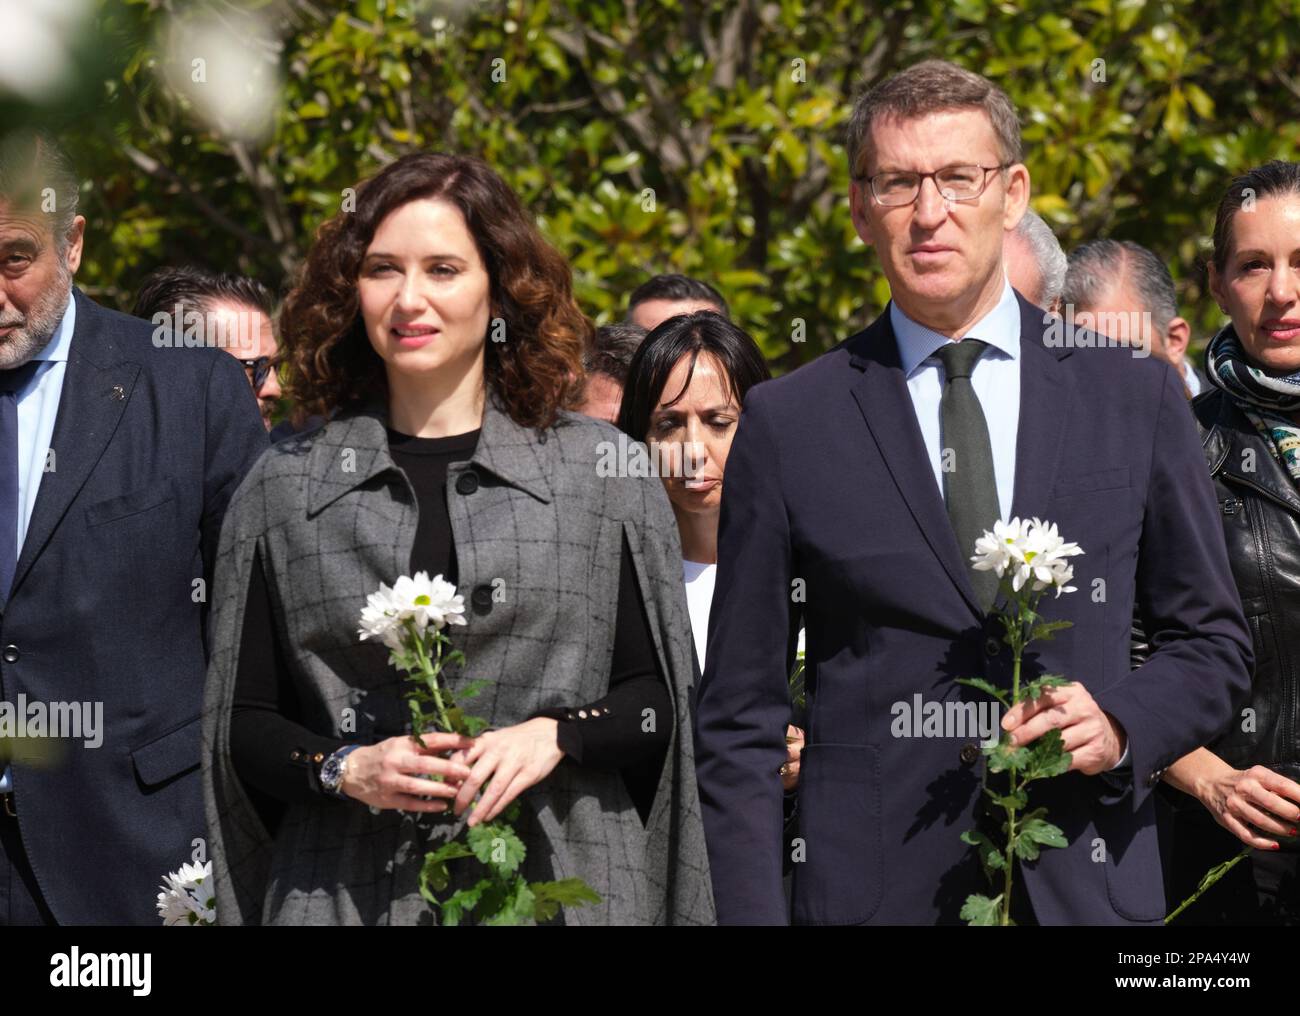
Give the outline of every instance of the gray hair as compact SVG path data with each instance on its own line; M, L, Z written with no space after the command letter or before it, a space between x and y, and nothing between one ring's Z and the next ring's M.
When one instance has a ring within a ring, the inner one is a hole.
M1176 291L1172 277L1165 263L1150 250L1134 242L1103 239L1080 246L1070 254L1062 297L1062 305L1073 305L1076 309L1094 307L1115 284L1128 281L1159 335L1166 335L1171 320L1178 314Z
M1027 208L1016 230L1029 249L1042 277L1042 306L1050 308L1055 300L1061 296L1066 282L1068 259L1056 236L1048 224L1038 214Z
M52 137L41 131L12 133L0 140L0 199L14 210L44 214L48 218L60 254L65 253L78 208L80 183L69 159Z
M845 135L851 178L860 178L865 170L863 162L870 149L870 135L873 124L882 118L917 119L934 113L968 109L981 109L988 115L998 140L1001 161L1008 165L1022 161L1021 129L1015 109L1006 93L987 78L945 61L927 60L912 66L861 93L855 101Z
M587 374L598 373L604 374L621 384L625 384L632 359L649 332L642 327L630 322L619 322L598 327L591 344L584 354L583 364Z

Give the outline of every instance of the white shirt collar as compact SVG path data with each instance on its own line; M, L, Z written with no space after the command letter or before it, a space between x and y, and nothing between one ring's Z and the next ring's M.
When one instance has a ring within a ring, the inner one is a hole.
M1020 351L1020 308L1012 287L1004 278L1004 286L998 303L962 336L980 339L1010 359L1018 359ZM905 376L909 376L925 361L951 340L910 318L891 300L889 307L890 319L898 347L902 368Z

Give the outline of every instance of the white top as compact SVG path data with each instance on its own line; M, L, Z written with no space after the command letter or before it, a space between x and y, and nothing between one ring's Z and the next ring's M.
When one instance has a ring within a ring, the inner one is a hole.
M714 591L716 572L716 564L707 564L683 559L684 579L689 612L699 665L702 673L704 668L709 616Z

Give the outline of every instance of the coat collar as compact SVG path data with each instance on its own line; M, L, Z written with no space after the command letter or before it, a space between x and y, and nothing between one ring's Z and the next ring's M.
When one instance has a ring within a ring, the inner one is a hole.
M405 475L390 456L387 437L388 414L385 402L373 398L357 408L340 412L319 430L303 436L311 441L309 472L310 481L309 514L314 515L344 495L386 472ZM547 504L554 498L548 477L553 455L547 443L550 429L537 433L516 423L490 393L485 402L481 434L469 464Z
M1271 448L1266 447L1266 439L1230 397L1220 389L1213 389L1195 400L1193 408L1203 432L1203 443L1211 474L1228 478L1240 484L1256 489L1296 514L1300 516L1300 497L1290 476L1278 462Z

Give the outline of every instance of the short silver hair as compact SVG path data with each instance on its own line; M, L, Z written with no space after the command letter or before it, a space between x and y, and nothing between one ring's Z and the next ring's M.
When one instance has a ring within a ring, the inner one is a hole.
M1167 265L1150 250L1134 242L1103 239L1086 244L1074 250L1070 256L1063 301L1079 310L1094 307L1117 282L1128 281L1160 336L1166 335L1171 320L1178 314L1176 289Z
M48 221L60 256L66 253L72 228L78 212L80 183L72 164L53 136L43 131L20 130L0 138L0 200L15 212L41 213ZM47 198L53 195L53 211L45 211Z
M1069 263L1066 255L1050 226L1038 214L1027 208L1015 231L1029 248L1042 278L1042 306L1050 308L1063 293Z

